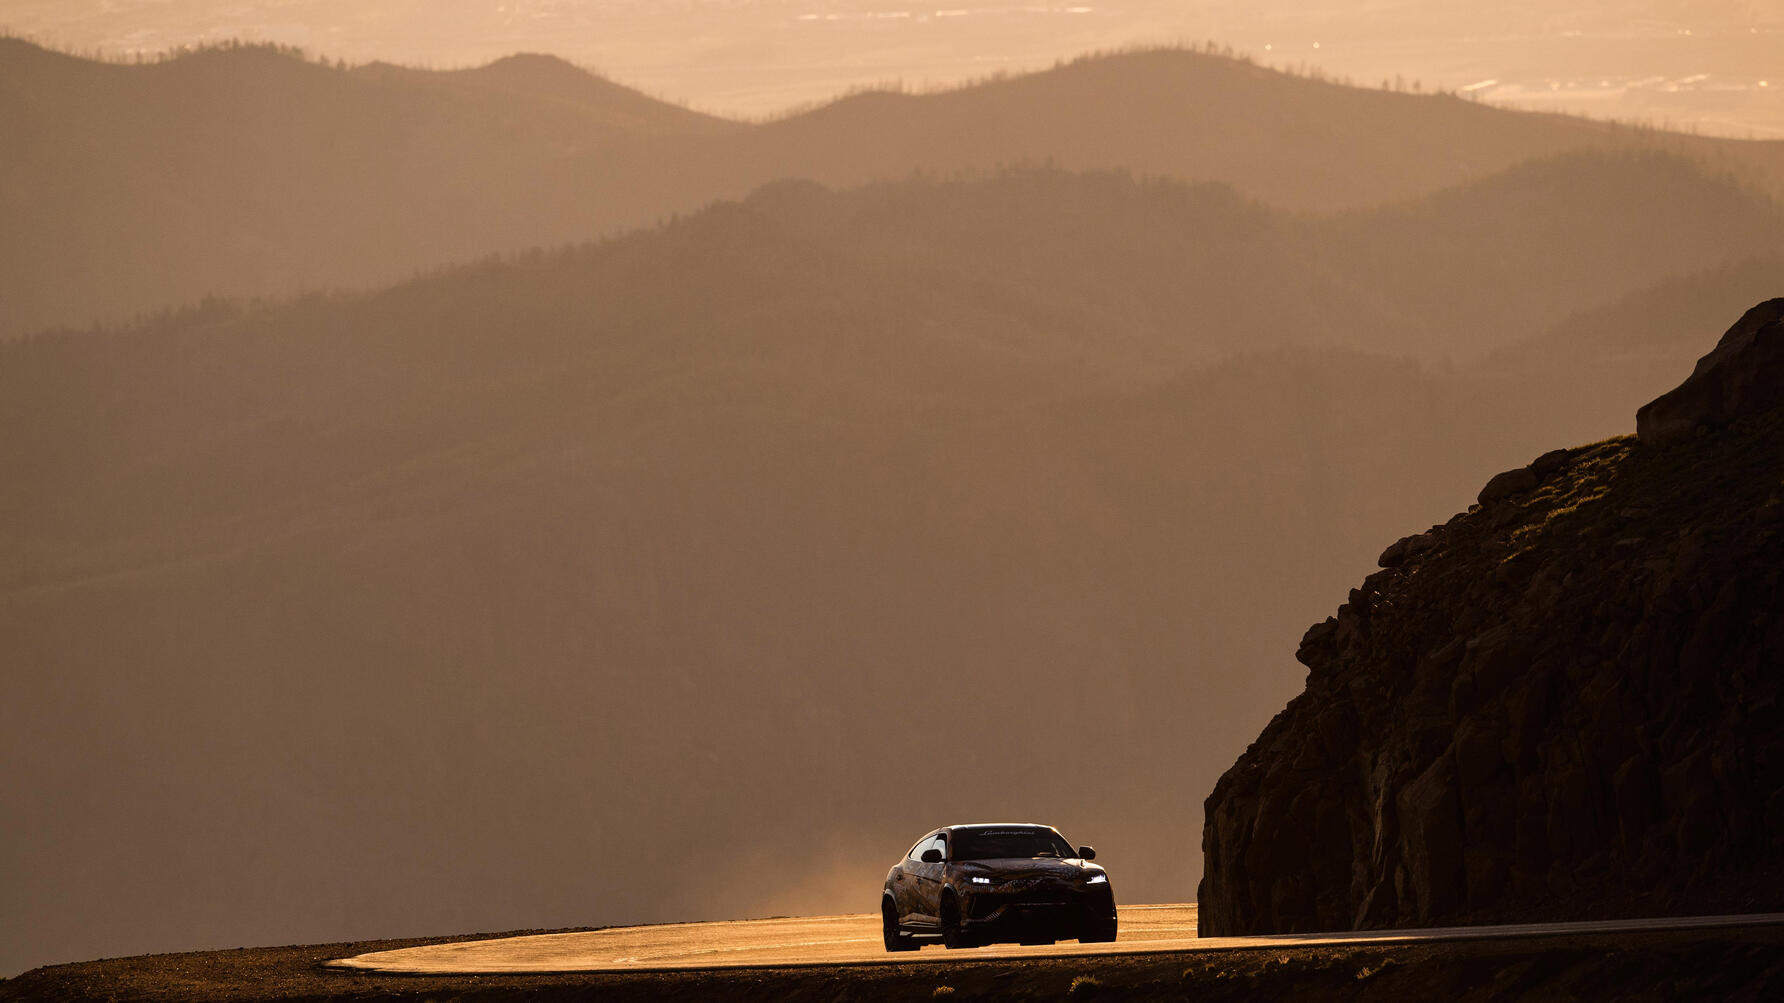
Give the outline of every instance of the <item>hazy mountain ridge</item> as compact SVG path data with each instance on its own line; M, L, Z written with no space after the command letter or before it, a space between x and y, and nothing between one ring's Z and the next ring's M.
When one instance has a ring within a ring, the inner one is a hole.
M518 54L472 69L445 71L422 70L379 62L352 69L352 74L373 80L396 82L422 88L436 88L462 98L482 94L485 100L495 95L508 99L507 114L515 116L514 102L536 103L529 110L536 116L552 105L564 105L582 114L563 125L588 124L639 136L719 135L747 128L741 124L655 99L584 70L552 55ZM518 121L509 127L519 129Z
M1497 349L1482 360L1488 369L1498 366L1513 369L1536 365L1544 358L1592 359L1598 365L1658 363L1652 392L1656 393L1675 382L1677 374L1697 357L1678 338L1678 332L1692 329L1709 305L1762 301L1777 285L1784 272L1784 261L1756 259L1666 280L1612 304L1578 313L1554 329Z
M738 126L650 100L546 57L523 57L476 70L438 73L382 67L332 69L264 48L201 52L162 64L122 67L72 59L12 39L0 48L0 119L25 155L0 163L1 293L9 305L0 336L125 317L214 293L245 295L380 284L424 268L489 253L589 239L656 221L785 177L811 177L834 186L1051 161L1070 169L1118 168L1186 180L1227 182L1271 204L1331 208L1408 198L1567 150L1658 144L1735 166L1762 182L1784 177L1784 144L1693 140L1565 118L1500 111L1450 98L1350 89L1188 52L1145 52L1082 60L1051 71L925 96L865 95L761 126Z
M892 840L945 816L1044 816L1106 847L1129 899L1183 897L1196 876L1175 835L1196 822L1177 790L1206 786L1300 678L1272 640L1301 627L1398 526L1453 507L1480 467L1509 463L1556 433L1589 434L1623 384L1584 361L1444 369L1357 351L1344 324L1234 337L1216 318L1146 302L1197 276L1197 219L1305 254L1327 224L1251 204L1222 188L1029 170L970 182L917 181L847 193L784 184L651 231L576 249L450 270L384 290L246 309L218 304L130 331L44 334L0 347L0 499L0 628L14 672L0 698L8 802L29 807L84 789L90 814L23 835L7 867L23 906L5 920L22 958L62 923L81 922L92 953L157 948L134 917L158 914L183 944L302 939L306 931L600 922L855 908ZM1087 256L998 252L1056 227L1109 254L1123 233L1152 273L1074 272ZM972 767L970 784L903 795L861 780L905 771L923 752ZM822 863L812 884L789 888L735 862L769 860L791 841ZM1293 325L1366 297L1329 278L1300 286L1333 297L1258 308ZM275 923L237 910L241 889L317 889ZM1576 401L1546 388L1590 376L1604 397ZM1715 299L1736 286L1679 282L1667 296ZM619 857L636 883L590 862ZM860 828L810 841L838 817ZM1611 177L1642 160L1608 157Z
M1228 188L1030 169L976 181L915 181L836 193L808 184L781 184L661 230L513 264L466 267L365 297L314 298L240 318L224 307L220 330L38 338L11 348L9 403L22 430L49 382L31 377L33 359L89 357L111 385L80 395L132 417L95 440L95 472L129 469L159 441L185 441L164 424L189 407L259 407L313 415L366 413L410 423L412 437L460 426L478 400L536 408L546 399L518 393L512 380L546 379L561 389L577 375L626 395L660 380L693 381L716 401L748 386L756 401L849 421L921 423L931 406L950 421L1090 393L1146 386L1228 354L1300 345L1387 351L1432 359L1467 358L1714 262L1713 245L1732 262L1784 259L1784 220L1769 203L1694 174L1681 162L1651 155L1571 157L1513 173L1539 173L1545 184L1526 189L1497 179L1411 205L1324 221L1247 204ZM1554 273L1577 279L1598 250L1618 252L1575 299L1504 296ZM1454 307L1409 295L1400 276L1415 264L1425 272L1448 272ZM217 373L156 383L196 338ZM1659 182L1675 197L1650 220L1634 210ZM394 382L368 374L398 363L429 379ZM1554 215L1572 211L1568 242L1549 238ZM1582 208L1574 190L1596 178L1595 215ZM1741 290L1765 279L1766 266L1751 264ZM243 479L276 495L287 489L259 477ZM1364 239L1396 260L1355 251ZM556 367L536 369L538 352L560 358ZM1688 282L1671 298L1702 300ZM261 332L237 346L228 331ZM72 483L59 493L77 499L88 492ZM1472 240L1485 221L1494 239Z
M88 313L107 318L218 292L288 292L389 280L425 265L476 257L498 248L561 243L597 235L604 227L586 219L577 158L586 151L659 142L657 135L683 131L692 114L613 87L603 100L577 103L486 85L475 75L405 73L400 80L319 66L269 49L245 48L203 52L158 65L106 66L52 57L80 77L41 87L28 72L0 101L0 118L31 157L0 165L16 195L4 204L10 232L0 247L0 277L9 303L8 334L81 317L53 304L85 300Z
M906 161L919 150L947 151L952 160L923 165L946 171L1052 158L1072 170L1116 166L1146 174L1234 183L1265 202L1292 208L1328 209L1376 203L1430 191L1499 170L1527 158L1618 142L1624 130L1602 123L1500 110L1447 97L1390 93L1292 76L1239 60L1177 50L1150 50L1075 60L1053 69L925 96L864 94L767 126L764 141L836 150L812 177L848 185L883 177L875 162Z
M1380 284L1384 301L1420 313L1421 330L1396 348L1418 353L1421 342L1447 336L1462 356L1492 350L1511 338L1546 329L1581 302L1604 302L1679 275L1732 265L1746 258L1784 258L1784 217L1776 200L1678 157L1646 151L1566 155L1523 163L1494 176L1377 213L1345 213L1331 220L1332 256L1357 272L1368 271Z
M911 181L838 195L806 182L770 186L746 200L845 257L870 262L922 260L941 274L985 275L1018 289L1024 299L1072 314L1103 339L1151 347L1167 367L1225 352L1296 343L1338 344L1427 358L1471 358L1555 325L1575 311L1608 303L1659 282L1752 259L1784 259L1784 216L1775 202L1672 156L1641 152L1574 154L1533 162L1476 183L1392 206L1322 219L1276 210L1245 200L1226 185L1191 186L1109 172L1068 181L1055 170L1016 171L977 181Z

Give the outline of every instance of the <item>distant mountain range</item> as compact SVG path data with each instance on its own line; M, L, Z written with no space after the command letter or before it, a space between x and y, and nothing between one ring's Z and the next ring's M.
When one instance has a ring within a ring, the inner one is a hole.
M837 257L889 268L927 268L934 284L995 283L1011 298L1073 319L1106 362L1114 343L1148 348L1154 365L1168 369L1221 354L1299 344L1335 345L1436 359L1474 357L1547 330L1579 311L1607 305L1658 283L1745 261L1784 259L1784 214L1773 201L1671 155L1631 152L1569 155L1527 163L1483 180L1383 208L1318 217L1269 209L1223 185L1136 181L1121 172L1069 178L1055 170L1016 171L980 183L913 181L836 194L811 183L784 182L761 189L746 201Z
M1198 876L1185 844L1201 794L1301 681L1283 647L1398 533L1458 508L1485 470L1615 431L1714 337L1715 320L1758 299L1782 274L1774 205L1675 156L1617 151L1544 160L1383 208L1316 217L1251 203L1231 187L1032 168L951 181L918 178L842 192L792 180L619 239L446 270L377 291L253 306L214 301L113 332L61 332L0 343L0 661L0 761L10 764L0 799L26 819L4 845L11 906L0 917L0 960L389 933L855 909L901 834L956 817L1042 817L1105 849L1126 901L1184 897ZM766 134L666 112L659 141L690 144ZM360 77L260 54L291 77L359 93ZM483 87L474 77L427 78L408 108L460 109L426 88ZM788 885L771 862L791 852L810 878Z
M154 65L124 66L87 61L0 39L0 123L12 150L0 165L0 338L55 326L119 320L207 296L285 295L309 289L369 286L484 254L590 239L647 224L792 176L838 185L1044 164L1229 184L1243 195L1281 208L1333 210L1414 199L1546 156L1603 149L1666 149L1770 191L1784 178L1784 144L1700 139L1485 107L1453 98L1364 90L1285 75L1233 60L1179 51L1154 51L1082 60L1045 72L927 96L865 93L778 122L744 126L663 104L546 56L513 57L473 71L430 72L379 65L338 69L265 48L211 49Z

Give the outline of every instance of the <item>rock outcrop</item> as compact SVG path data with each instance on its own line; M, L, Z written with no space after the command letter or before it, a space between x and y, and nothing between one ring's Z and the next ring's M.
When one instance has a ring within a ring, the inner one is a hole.
M1761 412L1784 404L1784 297L1767 301L1751 309L1724 335L1714 350L1699 361L1693 373L1682 385L1637 410L1637 434L1643 443L1664 447L1692 438L1700 432L1720 428L1745 415Z
M1784 366L1778 366L1784 299L1749 311L1683 386L1646 407L1642 435L1548 453L1529 466L1493 477L1471 510L1389 546L1377 571L1329 619L1307 630L1296 656L1310 669L1306 690L1279 714L1207 797L1200 913L1203 936L1706 911L1746 911L1784 907L1784 435Z

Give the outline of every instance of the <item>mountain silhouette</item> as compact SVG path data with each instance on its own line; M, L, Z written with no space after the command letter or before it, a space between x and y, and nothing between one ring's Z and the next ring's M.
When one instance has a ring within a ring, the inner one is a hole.
M1318 218L1280 211L1243 199L1231 187L1134 180L1121 172L1070 178L1055 170L1013 171L982 182L913 181L836 194L811 183L783 183L757 191L747 202L842 257L878 264L927 265L938 282L995 281L1025 301L1071 315L1102 343L1146 344L1173 360L1294 343L1334 344L1430 358L1470 358L1548 329L1582 309L1598 306L1664 281L1753 259L1784 259L1784 215L1772 200L1669 155L1634 152L1574 154L1527 163L1482 181L1387 207Z
M375 81L441 91L460 101L487 103L496 114L537 117L539 121L510 121L508 128L521 136L549 126L564 129L568 141L583 129L605 129L622 136L720 135L742 130L744 125L656 100L588 72L552 55L518 54L472 69L447 71L419 70L380 62L353 69L351 74ZM554 123L547 115L555 108L576 113Z
M128 67L87 61L0 39L0 122L17 153L0 164L0 297L7 303L0 338L54 326L118 321L213 294L247 296L385 284L422 270L481 256L601 237L734 198L776 179L804 177L835 186L1044 163L1232 185L1245 196L1284 208L1329 210L1407 200L1488 176L1528 160L1581 151L1661 147L1764 187L1784 176L1784 144L1698 139L1560 117L1499 110L1449 97L1394 94L1302 79L1229 59L1182 51L1139 52L1085 59L1044 72L927 95L865 93L776 121L752 125L726 122L659 102L548 57L521 55L475 70L433 72L377 65L346 69L311 63L284 51L248 46L201 51L160 63Z

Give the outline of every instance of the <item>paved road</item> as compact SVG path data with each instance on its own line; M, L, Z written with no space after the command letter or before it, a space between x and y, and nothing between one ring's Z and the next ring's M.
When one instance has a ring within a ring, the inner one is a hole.
M949 951L937 944L894 956L883 951L878 914L863 914L645 926L434 945L374 953L330 962L333 967L394 974L509 974L909 963L1100 954L1134 954L1253 947L1383 944L1428 940L1478 939L1587 933L1784 924L1784 913L1661 919L1230 938L1197 938L1195 904L1121 906L1119 939L1115 943L1082 945L1072 941L1051 946L996 945L978 949Z

